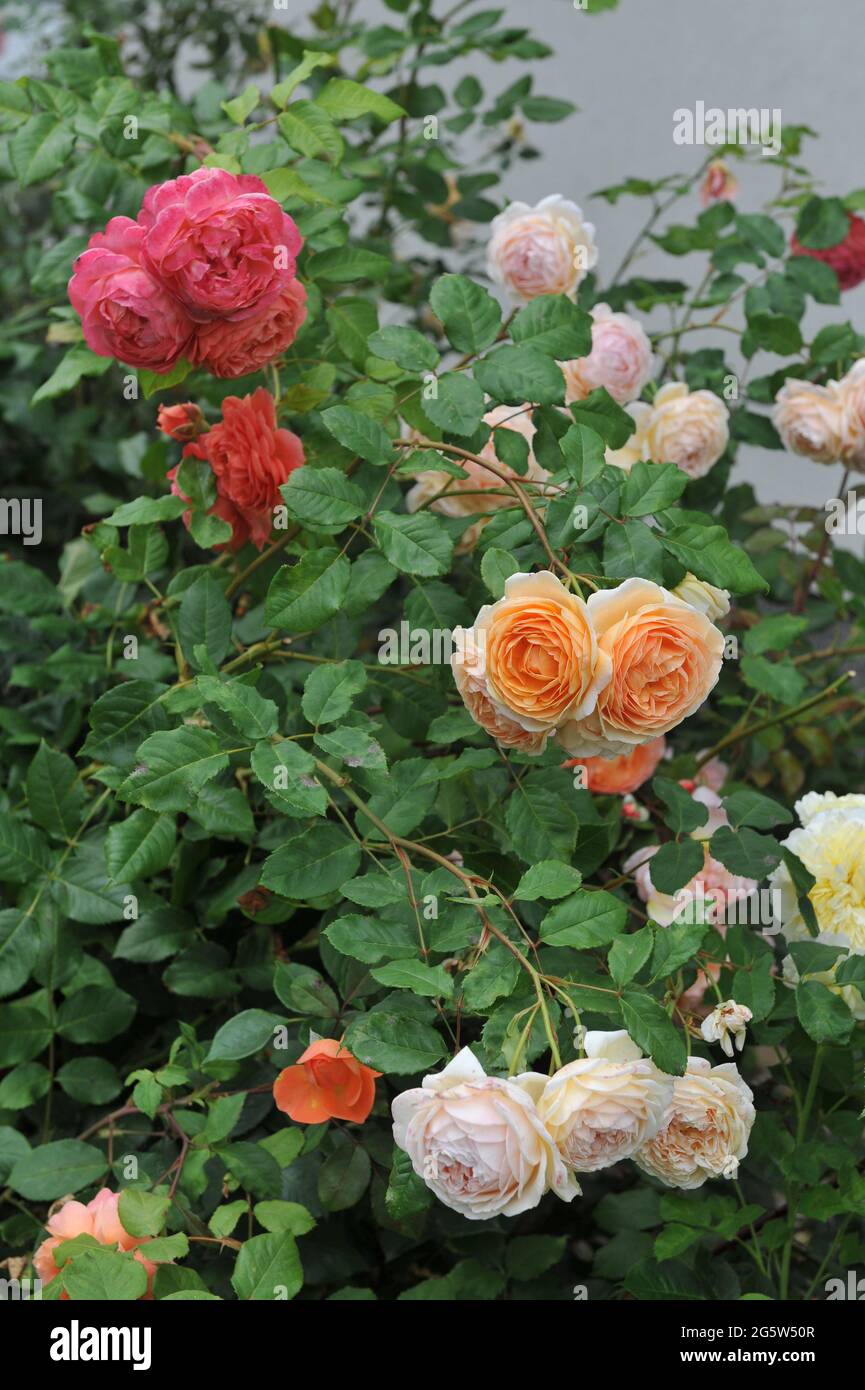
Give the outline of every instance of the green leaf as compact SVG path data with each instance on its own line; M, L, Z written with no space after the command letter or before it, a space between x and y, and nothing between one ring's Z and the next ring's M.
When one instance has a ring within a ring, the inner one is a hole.
M137 1003L133 996L113 986L88 985L65 998L57 1013L56 1027L61 1036L69 1041L80 1044L107 1042L128 1028L137 1011Z
M407 989L416 994L438 998L449 998L453 992L453 979L441 965L429 966L412 959L404 959L391 962L371 971L371 975L381 984L393 989Z
M446 274L434 282L430 295L430 307L442 324L449 342L460 352L475 354L483 351L495 341L501 325L501 308L490 293L465 276Z
M376 964L384 960L403 958L417 945L417 933L407 923L386 921L357 914L350 914L339 918L325 928L324 934L332 946L340 953L368 964Z
M791 614L780 614L773 617L765 617L753 627L746 631L743 641L745 651L751 655L760 655L768 651L785 651L809 626L809 619Z
M197 677L194 687L195 693L206 705L213 705L227 714L242 737L255 740L269 737L276 732L278 721L278 710L274 701L262 697L255 687L241 680L223 680L215 676L204 675Z
M515 343L532 348L555 359L565 361L589 355L592 344L592 321L590 315L562 295L542 295L534 299L516 314L510 326L511 337Z
M532 346L503 346L474 365L473 374L482 389L497 400L507 404L521 405L527 401L542 405L564 404L565 391L564 379L561 369L554 359Z
M296 743L285 740L276 745L269 742L258 742L251 756L251 768L265 789L269 802L285 814L302 818L325 814L328 806L327 791L316 778L314 758Z
M72 1300L101 1301L131 1301L143 1298L147 1291L148 1281L146 1269L133 1255L108 1248L85 1250L71 1259L61 1272L63 1288Z
M171 1198L146 1191L140 1188L129 1188L120 1193L118 1213L122 1225L128 1234L137 1237L156 1237L163 1229L171 1204Z
M627 920L627 906L609 892L579 890L552 909L541 922L540 934L543 941L554 946L566 946L583 949L607 945L623 930Z
M274 1030L281 1026L282 1019L263 1010L254 1008L244 1010L230 1019L218 1029L211 1043L207 1056L207 1062L241 1060L255 1054L273 1043Z
M71 839L78 829L86 798L83 785L78 779L76 767L71 758L52 749L43 740L28 769L26 783L28 802L31 816L42 828L67 840Z
M49 868L50 856L47 843L41 833L8 813L0 812L0 879L16 883L25 883L33 879L37 879Z
M676 1028L660 1004L649 993L626 990L620 998L623 1020L630 1036L644 1052L648 1053L661 1071L672 1076L682 1075L687 1061L687 1051L683 1033Z
M741 788L723 799L723 806L733 830L747 825L759 830L770 829L778 824L790 824L793 820L793 816L789 809L770 798L749 788Z
M158 373L139 368L137 372L138 379L144 398L149 399L159 391L167 390L181 383L193 369L189 361L181 359L168 372Z
M152 875L167 867L175 848L176 836L176 823L173 816L159 815L152 811L142 809L132 813L129 817L109 827L106 844L106 860L111 880L124 884Z
M89 758L123 767L129 766L134 760L139 744L150 734L166 728L169 719L161 700L168 688L154 681L130 680L100 696L90 711L91 730L82 750Z
M634 420L609 394L604 387L594 389L585 400L571 404L569 409L576 423L584 425L598 433L609 447L615 450L624 446L634 429Z
M806 1033L817 1043L830 1043L840 1045L847 1043L855 1025L855 1020L843 998L828 989L824 984L814 981L807 981L798 985L796 989L796 1005L798 1018Z
M32 116L22 125L11 139L9 146L9 158L18 181L25 188L48 179L65 166L75 146L76 134L73 123L67 119L54 113L45 113Z
M608 954L608 963L611 974L616 984L620 988L631 980L646 963L652 950L653 938L651 927L646 926L633 933L619 936L613 941Z
M604 536L603 555L604 575L611 579L624 580L636 575L660 583L664 577L664 555L655 533L643 520L627 520L620 525L608 526Z
M403 1151L394 1147L391 1171L385 1197L385 1206L388 1214L393 1221L399 1224L424 1211L432 1204L433 1195L422 1179L414 1171L410 1157Z
M481 561L481 576L486 586L495 600L502 597L504 593L506 580L513 574L519 571L520 565L510 553L492 546L484 554Z
M688 476L672 463L656 464L637 460L626 478L623 489L621 506L624 514L637 517L649 515L666 509L678 500L688 483Z
M380 425L368 416L347 406L333 406L321 413L322 422L337 441L352 453L374 464L385 464L393 462L394 454L390 439Z
M355 1205L363 1195L369 1185L372 1173L371 1160L365 1149L345 1141L326 1159L319 1172L318 1183L318 1197L326 1211L343 1211Z
M558 443L567 469L576 482L582 485L588 484L600 474L605 464L605 452L604 441L595 429L583 424L571 425Z
M316 280L323 280L333 283L348 283L363 279L376 280L384 279L391 271L392 263L389 258L359 247L338 247L317 253L309 264L309 275Z
M336 120L353 120L369 114L387 125L406 114L403 108L386 96L351 80L340 78L331 78L316 98L316 103Z
M302 701L303 713L308 722L316 726L337 721L343 717L350 709L355 696L366 687L367 675L362 662L351 660L318 666L306 679Z
M807 687L807 682L800 670L789 661L770 661L763 657L744 654L741 659L741 671L746 684L760 693L767 695L785 705L794 706L801 702Z
M652 976L655 980L670 976L682 966L693 959L700 947L707 930L706 924L699 922L680 921L657 929L655 939L655 948L652 963Z
M269 1301L292 1299L303 1285L303 1272L294 1237L287 1231L253 1237L245 1242L238 1256L230 1282L240 1300Z
M287 1232L295 1237L305 1235L314 1228L317 1223L307 1208L293 1201L274 1200L257 1203L254 1208L255 1219L270 1233ZM246 1210L245 1204L241 1203L242 1210Z
M36 391L30 401L31 407L43 401L53 399L70 391L85 377L98 377L104 375L112 364L112 358L98 356L87 347L79 344L69 349L52 374Z
M709 809L676 782L662 776L656 776L652 783L653 791L665 805L667 812L664 817L665 822L676 835L690 832L706 824L709 817Z
M547 786L524 780L513 792L508 802L506 814L506 825L517 853L528 863L534 863L551 855L567 860L573 850L578 828L577 817L561 796L552 793Z
M184 593L181 601L179 619L179 638L187 661L196 669L201 669L202 663L196 652L196 647L203 647L212 664L217 665L224 657L230 646L232 618L230 607L218 582L206 576L201 576Z
M221 108L233 123L239 126L243 125L248 117L260 102L260 92L257 86L250 84L245 87L239 97L220 103Z
M385 360L394 361L407 372L416 373L434 371L440 359L438 352L432 343L419 332L409 327L397 326L388 326L372 334L368 341L369 352Z
M409 1015L383 1010L376 1010L357 1017L350 1023L345 1035L345 1045L357 1059L383 1073L393 1075L413 1075L427 1070L435 1065L446 1053L445 1043L434 1029Z
M479 427L485 410L484 395L479 384L464 373L451 372L440 376L437 381L435 393L424 399L423 406L426 417L441 429L453 434L466 436L474 434Z
M582 877L579 871L566 863L557 860L547 859L539 862L523 873L514 893L514 899L532 902L542 898L552 900L560 899L573 893L581 885Z
M670 840L650 860L650 875L653 886L660 892L670 895L674 895L702 870L704 863L703 843L687 838L682 840Z
M107 1171L107 1160L100 1149L75 1139L65 1139L43 1145L17 1159L7 1179L12 1190L29 1201L49 1202L66 1193L74 1193L97 1182Z
M295 565L280 567L271 583L265 603L265 621L269 626L297 633L315 630L340 611L349 588L351 569L349 561L335 549L321 548L305 553Z
M16 909L0 910L0 998L16 993L29 979L38 958L42 942L39 926L32 916Z
M723 527L687 524L674 527L670 532L660 535L661 545L697 577L736 594L747 594L757 591L765 592L769 586L740 547L732 543Z
M315 69L321 66L332 66L335 60L334 54L305 49L300 63L280 82L271 89L270 99L277 108L284 108L296 87L306 81Z
M833 197L825 199L815 195L807 199L802 207L797 221L796 236L801 245L810 249L823 249L837 245L846 238L849 228L849 219L847 211L841 199Z
M334 890L356 873L360 862L360 849L337 825L326 824L304 831L288 840L268 857L263 866L260 880L262 885L285 897L297 899L317 898Z
M146 525L175 519L188 509L188 503L182 498L170 494L156 499L141 497L120 506L109 516L105 519L105 524L117 527Z
M453 552L453 542L441 522L428 511L405 515L386 511L378 511L373 518L373 526L377 542L386 558L401 572L427 577L448 573Z
M736 830L730 826L721 826L712 836L710 842L710 854L733 873L759 881L766 877L781 862L782 852L776 840L770 836L761 834L747 827Z
M185 725L179 728L154 734L145 740L138 752L139 763L119 787L117 793L121 800L137 802L154 811L168 812L189 810L204 785L228 766L228 757L220 748L216 736L210 731L197 726Z
M328 115L316 102L300 100L294 103L280 115L277 122L281 135L291 147L309 158L318 158L337 164L341 161L344 151L344 141Z

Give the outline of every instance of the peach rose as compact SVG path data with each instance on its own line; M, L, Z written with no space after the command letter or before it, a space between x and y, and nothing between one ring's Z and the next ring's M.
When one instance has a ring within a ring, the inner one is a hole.
M46 1225L50 1235L38 1248L32 1260L38 1277L46 1285L59 1274L60 1270L55 1262L54 1253L60 1244L81 1235L90 1235L101 1245L115 1247L122 1251L135 1251L134 1258L143 1265L147 1273L149 1294L157 1264L145 1258L139 1247L146 1244L150 1237L134 1237L128 1234L121 1224L118 1213L119 1195L103 1187L87 1205L73 1199L67 1202L47 1220ZM61 1298L67 1299L68 1295L64 1293Z
M657 1135L636 1151L633 1157L638 1165L667 1186L684 1189L697 1189L711 1178L735 1178L741 1160L747 1155L749 1135L755 1119L752 1092L731 1061L715 1067L701 1057L690 1057L684 1077L674 1078L672 1104L666 1123Z
M582 718L594 709L600 692L610 680L610 659L600 651L586 603L566 589L550 571L529 574L514 574L506 580L504 598L481 609L471 632L474 649L483 656L485 693L495 710L528 731L546 734L566 720ZM458 642L465 641L462 628L454 632Z
M598 253L594 240L594 226L585 221L579 207L557 194L543 199L534 209L522 202L513 203L492 221L487 253L487 273L494 282L503 286L517 303L525 303L540 295L563 294L573 298L586 273L597 263Z
M787 379L777 396L772 414L772 420L785 447L792 452L822 463L833 463L842 457L844 429L844 403L839 386L833 381L822 387L802 379Z
M626 873L633 873L638 894L647 907L650 917L661 926L668 926L678 920L698 920L702 908L706 922L726 925L731 905L747 899L757 891L757 881L733 874L722 864L710 855L708 846L704 844L704 861L702 869L673 896L655 888L651 878L651 860L662 846L656 845L640 848L625 861L623 868Z
M426 1075L421 1087L401 1093L392 1101L393 1135L396 1145L409 1155L414 1169L440 1201L470 1220L484 1220L500 1215L513 1217L536 1206L550 1189L564 1201L571 1201L581 1190L568 1172L549 1133L538 1114L535 1101L547 1079L531 1073L505 1080L488 1076L467 1046L437 1075Z
M464 703L473 720L502 747L513 748L530 755L540 754L546 745L548 730L528 731L520 724L502 714L492 703L488 696L481 655L470 631L464 631L462 640L458 642L451 662L456 686Z
M583 400L596 388L604 387L617 402L624 405L636 399L652 375L652 346L642 326L627 313L612 312L607 304L597 304L591 311L593 320L591 352L588 356L559 363L565 379L567 403Z
M216 317L238 320L254 317L276 300L295 276L296 258L303 244L297 227L256 175L236 175L223 169L202 167L187 175L152 186L145 195L137 220L144 233L142 251L145 264L196 321L205 322Z
M416 512L428 503L431 509L447 516L461 517L490 512L516 505L516 500L500 477L472 460L460 460L460 465L467 474L467 478L457 478L438 470L425 470L405 497L408 512ZM483 419L493 432L477 456L488 460L496 469L518 482L524 480L543 482L550 476L537 462L531 448L535 431L530 406L516 407L501 405L487 412ZM498 459L495 450L495 430L509 429L522 435L529 445L528 465L525 475L520 475ZM459 549L464 552L473 548L487 519L483 516L462 534Z
M586 1057L563 1066L546 1083L537 1105L539 1114L556 1143L567 1168L580 1172L597 1171L630 1156L637 1148L655 1136L663 1122L672 1097L672 1080L661 1073L650 1059L644 1057L625 1031L587 1032L584 1045Z
M249 539L260 551L269 539L273 523L273 510L281 501L279 489L293 471L304 463L304 452L300 439L290 431L278 428L273 397L262 387L244 398L228 396L222 402L222 421L184 448L184 457L192 456L209 462L215 476L219 499L212 512L228 520L234 529L233 548Z
M699 190L700 200L704 207L715 201L732 201L738 192L739 184L729 167L723 160L718 159L711 162L708 166Z
M200 409L195 403L187 402L169 406L160 404L157 414L157 428L176 441L187 443L209 428Z
M296 1123L319 1124L331 1118L362 1123L368 1118L375 1101L375 1079L382 1075L360 1062L336 1039L319 1039L306 1048L296 1063L281 1072L274 1083L273 1092L276 1105Z
M860 471L865 471L865 359L859 359L839 383L842 406L842 458Z
M610 758L601 756L585 758L580 765L580 759L568 760L567 766L583 765L586 769L588 790L600 794L612 794L625 795L635 791L654 774L665 753L666 745L665 737L661 736L647 743L636 746L629 753Z
M85 342L97 355L117 358L121 363L165 375L189 350L194 326L187 312L143 260L144 230L125 216L109 220L104 232L91 235L87 249L76 259L68 288L69 301L80 316Z
M672 382L660 388L652 404L652 413L645 440L648 458L658 463L673 462L692 479L702 477L723 454L729 440L728 409L718 397L708 390L689 391L686 383Z
M237 322L227 319L215 319L197 326L190 359L219 378L234 378L250 374L278 358L294 341L306 318L306 291L299 281L291 279L276 299L253 317Z
M610 662L612 677L599 692L596 709L587 716L571 716L558 733L558 741L572 757L628 753L636 746L669 732L703 705L720 674L724 648L724 637L705 615L650 581L631 577L612 590L594 592L587 603L589 617L598 635L599 650Z

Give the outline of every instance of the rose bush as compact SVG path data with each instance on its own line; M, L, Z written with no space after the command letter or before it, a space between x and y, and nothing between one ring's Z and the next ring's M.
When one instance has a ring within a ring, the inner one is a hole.
M40 77L0 84L4 189L3 423L18 435L8 454L0 634L4 784L0 812L0 1252L11 1277L40 1277L43 1299L552 1299L740 1298L807 1299L865 1258L862 1092L865 1029L865 821L861 755L865 568L854 526L826 520L857 515L847 491L863 459L865 340L845 315L857 261L861 193L823 197L803 160L808 128L786 125L778 154L734 148L665 176L521 201L532 122L564 120L572 106L531 85L546 46L474 1L446 12L424 0L387 0L396 23L377 27L329 5L290 29L217 18L209 81L181 100L145 44L91 32L49 54ZM732 467L756 446L810 457L828 507L772 504ZM762 207L741 204L733 163L780 175ZM534 66L490 98L472 68L488 57ZM647 225L618 270L604 251L613 217ZM655 279L634 267L648 235L674 268ZM40 546L22 524L40 502Z

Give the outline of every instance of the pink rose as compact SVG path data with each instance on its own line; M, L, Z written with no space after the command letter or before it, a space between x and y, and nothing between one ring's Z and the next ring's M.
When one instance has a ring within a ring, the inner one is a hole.
M701 203L705 207L715 201L732 201L738 192L739 184L729 167L723 160L718 159L711 162L708 166L699 190Z
M208 427L201 410L195 403L187 402L180 404L159 406L157 414L157 428L176 441L186 443L206 431Z
M540 295L561 294L574 298L578 287L588 271L597 263L598 251L594 241L594 226L584 220L580 207L556 194L543 199L534 209L521 202L515 202L493 220L487 254L487 270L491 279L506 288L515 302L524 303Z
M149 188L137 220L144 230L143 253L146 265L186 307L191 317L200 322L220 317L238 320L253 317L276 300L295 275L296 257L303 243L294 221L284 213L258 176L233 174L218 168L201 168L190 174Z
M755 880L732 874L726 867L709 855L708 846L704 846L704 866L690 881L673 896L656 889L651 878L651 859L662 846L654 845L640 848L625 861L623 868L626 873L633 873L638 896L646 903L650 917L662 926L668 926L684 915L687 921L689 908L703 900L706 906L705 921L715 924L726 924L728 905L749 897L756 892L758 885Z
M607 304L598 304L593 309L592 347L589 356L559 363L565 378L567 403L584 399L596 388L603 386L618 403L624 405L638 398L652 374L652 346L641 325L627 313L613 313Z
M125 216L109 220L104 233L93 234L85 251L76 260L68 288L69 299L81 319L84 336L89 348L100 356L113 357L130 366L165 374L188 352L194 327L182 305L168 292L142 260L143 229Z
M236 378L253 372L280 356L293 342L306 317L306 290L297 280L290 280L277 299L254 317L237 322L231 319L215 319L197 326L191 356L192 360L220 378Z
M87 1205L75 1200L67 1201L46 1223L49 1236L38 1248L32 1260L38 1277L46 1285L60 1273L53 1254L61 1243L82 1235L90 1235L101 1245L114 1247L122 1251L135 1251L134 1258L144 1266L148 1277L148 1298L157 1265L144 1257L139 1248L148 1241L149 1237L138 1238L127 1233L119 1219L119 1195L103 1187ZM64 1293L61 1298L67 1299L68 1295Z

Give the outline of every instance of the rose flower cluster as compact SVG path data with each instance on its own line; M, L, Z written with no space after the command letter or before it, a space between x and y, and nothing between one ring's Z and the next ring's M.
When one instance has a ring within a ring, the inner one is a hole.
M471 1220L517 1215L536 1206L548 1190L568 1202L581 1192L575 1174L596 1171L628 1158L668 1186L685 1189L701 1187L709 1178L733 1178L744 1155L755 1116L752 1093L732 1062L713 1067L706 1059L691 1057L683 1077L665 1076L623 1031L587 1033L584 1044L585 1056L562 1067L551 1077L531 1072L505 1079L487 1076L469 1048L464 1048L440 1074L425 1077L421 1087L404 1092L392 1102L394 1141L410 1157L414 1170L444 1204Z
M667 733L700 708L719 678L725 640L706 612L650 581L632 577L611 590L594 592L586 602L568 590L551 571L510 576L502 599L481 609L471 629L456 629L452 668L457 688L473 720L500 744L533 755L541 753L551 735L572 757L619 756Z
M80 316L86 344L98 355L114 357L127 365L165 375L183 358L219 377L232 378L253 372L280 355L293 341L306 316L306 293L295 277L296 259L302 245L301 234L258 177L202 167L191 173L149 188L136 219L112 217L103 232L92 235L86 250L77 258L68 290L71 303Z

